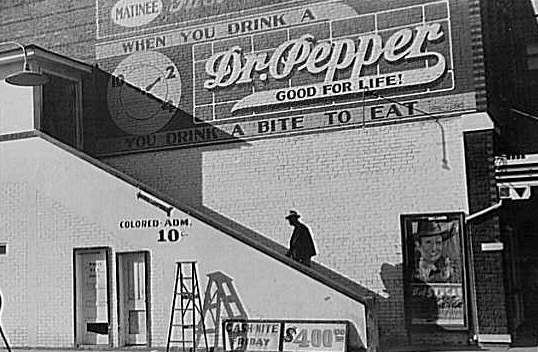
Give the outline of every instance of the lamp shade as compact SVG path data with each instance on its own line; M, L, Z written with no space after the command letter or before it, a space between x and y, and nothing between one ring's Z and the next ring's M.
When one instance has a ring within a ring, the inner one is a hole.
M17 46L22 49L24 57L23 69L6 77L5 80L7 83L18 86L37 86L45 84L49 81L49 78L45 75L41 73L30 70L30 68L27 59L27 53L25 47L21 44L17 42L11 41L0 43L0 46L9 44Z
M45 75L37 72L23 70L25 71L20 71L12 74L6 77L5 80L7 83L18 86L38 86L43 85L49 82L49 78Z

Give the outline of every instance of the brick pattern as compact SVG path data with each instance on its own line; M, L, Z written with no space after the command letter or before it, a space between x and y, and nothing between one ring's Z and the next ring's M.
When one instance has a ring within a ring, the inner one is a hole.
M169 28L177 23L182 23L187 22L197 24L204 24L210 19L215 21L223 17L228 17L239 14L249 14L253 12L257 13L261 7L266 11L272 8L278 8L286 6L291 6L299 0L282 0L269 2L265 0L235 0L231 1L221 0L190 0L188 1L178 0L163 1L163 8L160 16L151 22L151 26L163 29ZM98 34L101 38L135 32L134 33L140 32L148 28L126 28L110 23L110 13L117 1L111 0L98 0L98 16L100 20L100 29Z
M416 94L452 90L454 86L451 39L448 8L448 2L436 2L339 20L322 22L312 25L292 27L270 32L270 34L257 34L235 38L224 41L199 44L193 46L194 105L196 118L202 121L220 120L252 115L251 111L230 113L232 108L236 102L249 95L257 92L275 89L282 89L323 82L325 78L324 74L312 74L304 71L296 72L287 79L275 79L270 77L262 83L258 73L254 74L254 83L237 85L230 88L212 91L203 88L204 81L208 78L205 68L207 60L218 52L225 51L234 46L240 46L244 55L266 53L270 58L278 46L286 41L298 38L307 34L313 35L317 42L336 42L345 38L357 43L362 35L378 34L384 41L397 30L403 27L419 27L434 21L442 26L442 31L446 35L440 43L428 43L428 51L442 53L447 63L447 74L433 86L413 88L403 91L399 89L394 93L384 93L393 96L407 95L410 90ZM377 64L365 66L360 76L373 75L395 71L394 65L382 57ZM411 62L403 60L397 64L397 72L428 66L427 58ZM334 81L350 79L351 68L338 70ZM289 110L289 105L270 109L272 111ZM324 104L328 106L341 101L340 99L329 100ZM303 107L311 107L312 103L308 102Z
M26 262L30 261L28 249L30 239L21 235L20 231L29 230L28 212L23 211L26 201L30 195L27 183L7 183L0 186L0 241L7 244L8 248L7 256L0 256L0 290L2 294L2 325L10 342L25 341L29 336L29 327L27 323L32 315L30 308L26 303L29 298L27 285L32 274L26 267L17 264L21 261ZM11 257L17 257L19 261L13 261ZM16 276L19 280L11 280ZM7 281L11 284L6 285Z
M480 0L469 0L469 15L472 49L472 62L474 86L475 87L477 102L477 106L479 110L483 110L487 108L486 89L485 66L484 61L483 33L482 26L483 24L480 6Z
M74 321L73 248L111 247L110 257L114 258L117 251L139 251L141 245L135 241L120 238L113 233L105 231L97 224L87 219L81 218L73 211L64 207L53 198L23 183L0 184L0 242L8 244L8 255L0 257L0 282L7 283L0 286L4 298L2 312L2 326L12 346L27 347L70 348L75 346ZM152 262L150 275L155 286L170 288L169 290L157 290L152 293L151 319L152 323L152 340L155 346L164 346L166 342L173 278L166 276L167 268L173 268L174 262L172 257L159 260L158 255ZM113 326L112 331L117 331L117 299L114 288L110 300ZM110 260L111 286L116 287L116 275L115 260Z
M479 243L486 242L500 241L499 216L496 212L468 225L468 229L473 251L473 263L475 275L475 284L478 318L478 326L481 334L508 334L508 327L504 281L503 252L481 252ZM494 176L493 131L465 133L465 146L469 202L469 206L471 214L486 208L497 202L497 193Z
M0 42L7 41L17 41L23 44L35 44L63 55L90 63L94 63L95 55L95 40L96 36L95 19L95 1L38 0L34 1L18 0L20 1L3 1L0 5ZM0 48L3 50L8 48Z
M290 208L297 209L313 231L319 254L315 260L345 275L378 295L381 340L386 343L407 341L404 320L401 268L402 254L399 215L405 213L467 210L463 140L461 134L461 118L455 117L440 119L445 131L447 144L443 146L439 126L432 120L249 142L242 145L210 146L194 149L182 149L109 158L107 162L178 201L190 204L203 210L207 208L253 229L286 246L291 230L283 218ZM90 62L94 59L95 33L95 2L61 2L57 0L13 1L0 5L0 40L12 39L37 44L67 56ZM25 198L29 203L33 199L40 212L34 223L45 234L39 238L41 251L71 251L73 247L113 246L122 250L135 250L135 245L121 242L86 219L79 219L49 198L23 185L2 185L0 192L11 192L12 196L0 199L1 215L10 221L0 221L0 234L10 240L16 237L9 229L20 227L12 222L21 221L31 224L22 212ZM1 288L23 293L16 309L7 310L2 317L13 343L36 339L38 345L68 347L74 342L68 334L63 341L52 341L45 331L52 321L37 322L29 327L21 325L34 309L44 309L55 318L52 322L72 331L72 292L56 292L49 288L42 293L54 303L45 307L26 306L28 287ZM11 270L0 273L0 278L14 272L22 278L39 274L45 276L58 265L72 267L72 262L50 263L36 257L24 259L37 261L42 269L36 274L26 272L0 257L0 263L8 265ZM168 302L167 292L153 298L152 319L156 327L164 327L169 307L162 302ZM154 280L164 280L164 267L171 263L158 262L151 267ZM9 249L11 255L26 255L30 237ZM155 328L154 340L158 343L165 340L166 328ZM442 167L443 147L446 149L450 170ZM44 279L36 278L36 291L45 284ZM496 293L487 291L482 297L484 303ZM72 242L58 243L60 238L72 238ZM54 279L67 280L61 271ZM477 187L481 176L471 176ZM469 193L469 199L475 199L476 193ZM491 318L483 316L482 322ZM484 274L483 280L491 279ZM21 280L23 286L28 280Z
M363 341L362 306L287 266L257 252L251 248L194 220L193 232L184 246L159 244L151 231L118 231L108 223L107 217L118 215L108 206L106 211L95 214L84 205L74 204L92 198L93 194L84 198L94 187L69 194L58 193L59 182L49 188L46 183L30 181L32 185L0 183L0 210L5 210L0 229L0 242L8 242L13 251L6 257L0 257L2 268L11 269L0 274L7 298L2 317L3 326L13 346L35 348L74 348L74 282L73 249L109 248L110 268L110 300L112 346L118 346L117 288L115 258L117 254L143 250L150 252L151 314L151 346L162 349L166 344L174 278L175 260L199 259L200 286L207 289L208 274L219 270L233 277L242 304L249 317L266 319L278 317L310 317L314 319L352 319L361 335L350 336L351 347L356 348L359 341ZM145 213L147 207L134 200L135 187L118 184L117 191L110 199L100 196L105 204L117 199L124 199L125 192L133 196L129 198ZM283 296L283 304L273 304L268 310L266 298L289 290L294 286L295 297ZM302 298L307 292L316 296L325 308L314 309L314 301L305 302ZM72 157L68 174L77 168L77 161ZM261 277L267 279L258 286L250 286ZM246 270L240 260L254 264ZM108 182L103 182L103 187L110 190ZM89 185L80 179L78 185ZM277 271L273 277L269 267ZM259 264L260 270L251 269ZM222 248L228 248L229 252L222 252ZM11 237L5 233L15 233Z
M75 212L60 205L52 198L38 193L38 199L37 208L43 211L38 218L38 231L40 235L38 239L41 248L63 253L72 252L74 248L110 247L110 285L115 288L117 284L116 275L115 257L118 252L140 251L142 248L137 238L127 239L116 234L104 230L97 224L88 219L80 218ZM173 274L169 269L174 267L174 258L156 255L152 259L150 269L150 275L153 287L165 287L170 289L152 290L151 325L152 342L154 346L164 346L166 342L170 310L170 303L173 281L168 275ZM52 320L57 320L61 315L63 319L62 324L64 341L58 341L56 335L50 334L49 321L42 325L43 329L40 339L41 343L51 347L66 346L72 345L75 336L64 333L73 330L73 309L72 304L74 295L73 291L48 291L53 298L50 304L43 307L49 311L44 316L50 316ZM46 278L42 289L54 290L46 281L50 281L50 272L54 273L55 279L62 283L61 287L72 287L73 269L72 256L62 256L64 263L41 263L41 274ZM112 289L112 295L109 302L111 315L110 320L115 323L112 327L113 332L117 331L118 314L116 290ZM117 336L113 336L114 344L118 345Z
M400 219L401 214L410 213L466 210L466 195L461 118L440 119L445 131L449 170L442 168L443 150L439 126L432 120L393 125L250 142L239 148L207 147L197 149L167 151L109 158L106 162L174 198L204 210L209 209L250 228L286 246L291 232L284 218L289 209L297 209L313 232L319 254L315 260L339 272L379 295L381 340L390 338L402 341L406 339L403 315L403 296L401 270L402 257ZM381 274L384 264L394 268Z

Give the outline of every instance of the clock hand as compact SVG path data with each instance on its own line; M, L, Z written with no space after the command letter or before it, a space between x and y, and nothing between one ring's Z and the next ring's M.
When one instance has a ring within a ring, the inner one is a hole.
M144 89L148 92L161 80L161 76L160 76L157 78Z

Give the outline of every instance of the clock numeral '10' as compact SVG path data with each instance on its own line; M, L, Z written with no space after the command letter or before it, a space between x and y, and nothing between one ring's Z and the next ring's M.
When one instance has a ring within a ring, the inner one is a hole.
M117 76L113 76L112 79L112 87L118 87L123 85L125 81L124 80L124 75L120 74Z

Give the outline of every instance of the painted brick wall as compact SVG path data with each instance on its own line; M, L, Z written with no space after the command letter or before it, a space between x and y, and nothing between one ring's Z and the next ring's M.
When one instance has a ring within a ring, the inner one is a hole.
M286 245L291 231L283 218L290 208L297 209L313 231L319 254L315 260L346 275L379 295L382 339L400 341L406 337L403 321L403 296L401 272L402 251L399 216L404 213L467 210L463 144L460 118L440 119L446 133L446 147L450 170L442 168L443 149L440 127L433 121L427 121L254 141L239 144L147 153L111 158L107 162L181 202L189 203L203 210L214 211ZM91 61L94 55L95 17L94 1L61 3L57 0L33 1L12 1L0 8L0 33L20 33L14 39L27 43L32 42L57 52L82 60ZM54 228L44 216L42 226ZM469 65L461 70L471 70Z
M0 288L2 295L2 322L11 321L9 341L21 341L28 338L30 327L25 323L33 316L29 306L24 303L28 301L29 295L27 284L33 273L29 272L25 266L19 265L19 262L26 262L32 259L29 255L28 247L31 243L27 237L21 235L21 233L30 229L29 213L23 210L27 207L26 203L31 195L27 183L5 183L0 189L0 232L2 236L2 242L8 244L7 255L0 256L0 283L12 282L10 285L1 284ZM14 312L5 308L10 305L15 305L19 308ZM19 261L11 261L10 257L18 257ZM13 277L21 278L13 283ZM19 245L12 245L15 241Z
M364 305L285 263L265 254L185 213L175 209L172 215L174 219L185 219L190 224L181 229L188 233L179 241L158 241L157 227L121 228L120 222L130 219L149 219L168 220L161 210L136 198L139 188L129 184L39 138L31 138L23 140L0 142L2 165L8 165L0 175L0 243L8 243L8 254L0 257L0 286L3 290L5 304L2 310L2 325L12 345L18 347L73 347L74 342L75 284L73 253L75 249L110 248L110 300L112 346L118 346L117 288L115 254L137 251L148 251L150 255L150 298L152 346L162 348L166 343L174 283L175 265L177 260L197 261L201 292L209 292L209 275L219 273L233 281L235 303L243 307L245 315L253 319L348 320L353 323L349 347L355 349L366 344L366 326ZM77 283L85 287L89 282L77 278ZM221 309L221 317L229 317L229 312ZM229 303L231 294L227 293L223 299Z
M68 347L73 345L74 335L64 333L68 331L73 332L74 323L73 256L65 254L73 252L73 248L89 248L110 246L110 257L114 258L117 251L125 252L142 250L137 238L129 240L104 229L91 219L81 218L74 209L68 209L53 198L41 192L34 190L38 212L36 227L36 237L40 250L54 255L54 262L49 255L38 256L36 260L38 269L35 273L37 280L36 293L42 298L47 297L48 304L39 304L39 320L36 324L38 346L49 347ZM174 263L173 259L158 255L152 260L150 274L154 286L168 288L152 291L151 319L153 328L152 339L154 345L163 346L167 337L169 320L171 292L173 292L173 280L171 276ZM116 332L118 328L117 291L112 288L110 297L111 311L111 331ZM110 260L110 286L116 288L116 260ZM60 334L51 334L50 326L54 326ZM115 345L119 344L115 333L112 338ZM58 285L49 285L52 278Z
M172 197L207 211L213 211L250 228L286 246L291 230L284 218L289 209L296 209L313 231L319 254L315 260L349 277L378 295L382 340L406 341L403 311L402 254L400 214L445 211L465 211L467 207L463 142L460 116L439 120L445 131L448 168L443 168L443 149L440 126L433 120L411 122L377 127L246 142L235 148L229 145L225 147L218 146L131 155L106 159L108 163Z
M116 250L125 251L141 250L140 244L135 241L129 241L103 229L100 225L88 219L80 218L74 209L68 209L53 198L24 184L0 184L1 199L0 226L1 242L8 243L8 255L0 258L0 281L10 285L1 285L4 298L4 307L2 317L4 330L12 346L21 347L72 347L74 343L74 283L73 248L92 248L106 246L111 246L111 257L116 256ZM173 290L173 258L156 257L151 264L151 278L155 287L166 287L166 290L153 290L152 295L152 340L155 346L165 346L168 330L171 294ZM110 328L114 332L118 330L117 303L116 291L112 289L111 306L111 320L115 324ZM111 288L116 286L115 261L111 260L110 275ZM117 336L113 336L114 342L117 346Z
M1 286L4 299L2 319L4 329L12 346L23 347L72 347L74 343L74 335L73 248L88 248L111 245L124 251L140 250L139 245L115 237L114 233L104 230L97 224L89 219L79 218L74 210L68 209L44 193L40 192L24 183L9 183L0 185L0 226L1 242L8 243L8 255L0 257L0 281L10 284ZM154 326L162 327L153 333L155 343L162 345L166 338L169 311L169 307L162 304L155 304L152 311L152 319ZM151 277L158 285L162 283L164 274L163 261L153 261ZM157 302L169 302L172 290L153 293ZM111 330L117 332L117 306L112 302L112 321L116 323ZM110 277L112 286L116 286L116 279L114 274ZM116 273L115 262L111 261L111 273ZM118 301L113 294L111 302ZM113 249L110 256L116 256Z
M0 274L0 281L10 284L1 286L4 295L3 326L11 344L15 346L67 347L73 346L74 336L65 333L59 334L53 331L73 331L73 264L71 255L73 246L93 246L97 243L104 243L102 233L95 226L73 216L69 211L25 183L19 184L2 184L0 190L3 194L0 213L2 241L8 243L8 255L0 258L2 267Z

